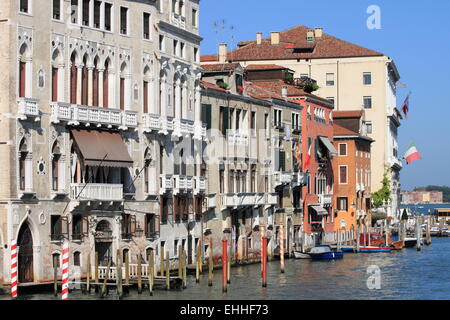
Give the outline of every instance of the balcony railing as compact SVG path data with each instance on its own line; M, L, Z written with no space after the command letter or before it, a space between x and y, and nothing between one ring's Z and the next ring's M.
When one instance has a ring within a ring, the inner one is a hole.
M123 184L71 184L70 193L70 197L72 200L76 200L105 201L123 201Z
M265 205L265 194L263 193L257 193L256 195L255 193L254 199L255 197L255 201L254 205L256 206L260 206Z
M194 135L195 132L194 127L194 122L189 120L181 119L173 119L173 134L180 137L183 136L187 136Z
M172 175L166 175L162 174L161 176L160 174L160 194L163 194L173 190L173 184Z
M189 176L175 175L173 177L174 193L184 193L192 191L194 186L194 181L193 177Z
M205 139L207 134L207 127L205 123L200 122L196 121L194 125L194 139L201 140Z
M29 117L36 119L34 120L38 120L40 119L39 100L35 99L27 98L19 98L17 102L18 104L18 119L21 120L25 120Z
M266 205L272 206L273 205L277 205L278 203L278 194L276 193L267 193L266 196Z
M194 193L197 194L205 193L206 191L207 182L207 178L203 176L196 176L194 179Z
M144 114L143 116L144 128L144 132L147 133L154 131L160 132L159 131L161 130L162 126L160 116L155 114Z
M332 205L332 200L333 196L330 194L322 194L320 195L319 196L319 201L322 207L328 207Z
M275 186L276 186L284 184L288 184L292 182L293 178L293 177L292 173L288 172L275 172L273 178L274 176L274 180Z
M304 172L295 172L293 175L293 181L292 179L293 187L295 187L307 185L308 181L308 174Z
M231 144L243 146L248 146L249 141L248 134L241 131L228 130L228 143Z
M399 158L394 156L390 156L390 163L392 167L395 166L399 167L397 168L401 168L403 167L403 163L402 162Z
M186 18L178 14L174 13L172 13L171 18L171 23L177 27L181 28L181 29L185 30L186 26Z
M78 125L81 123L88 125L105 126L109 128L113 127L117 127L122 130L126 130L131 127L132 128L137 127L137 113L133 111L89 106L57 102L51 103L51 123L59 123L62 121L68 122L69 124Z
M207 198L207 205L208 209L215 208L216 208L216 196L215 194L213 195L208 195Z

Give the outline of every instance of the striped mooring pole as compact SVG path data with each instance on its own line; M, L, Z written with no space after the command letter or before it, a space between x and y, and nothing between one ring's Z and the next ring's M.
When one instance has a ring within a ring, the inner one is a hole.
M11 249L10 247L11 253L11 295L13 299L17 298L17 245L16 240L11 240Z
M62 256L63 254L62 267L62 300L68 300L68 295L69 287L68 289L69 271L69 244L67 240L65 240L63 245L63 249Z

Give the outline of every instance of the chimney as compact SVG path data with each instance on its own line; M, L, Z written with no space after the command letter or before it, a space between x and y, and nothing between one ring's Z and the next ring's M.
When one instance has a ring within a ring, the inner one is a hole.
M271 35L271 44L274 45L278 45L280 41L280 33L278 32L272 32Z
M227 44L220 44L219 47L219 63L226 63L227 57Z
M282 88L282 94L281 94L284 99L287 99L288 94L287 92L287 88L288 87L284 86Z
M259 31L256 35L256 41L257 45L260 45L262 42L262 33L260 32Z
M309 42L313 42L314 40L314 30L308 30L307 33L307 41Z
M314 32L315 38L321 38L323 34L323 28L315 28Z

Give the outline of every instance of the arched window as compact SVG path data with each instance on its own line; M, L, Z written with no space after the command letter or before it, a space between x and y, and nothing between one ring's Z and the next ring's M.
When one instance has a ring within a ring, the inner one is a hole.
M143 90L143 112L144 114L149 112L149 100L150 96L149 91L149 85L150 71L148 67L147 66L144 70Z
M176 75L175 74L173 81L173 86L172 99L173 117L177 116L176 115L177 99L177 79L178 79Z
M20 190L24 190L26 189L28 184L27 165L27 159L29 152L29 151L26 139L24 137L21 142L19 146L19 186Z
M128 109L130 101L130 83L129 70L127 64L124 62L121 67L120 78L120 109L123 110Z
M82 77L81 85L82 89L81 94L81 104L84 105L88 105L88 67L87 69L88 58L86 54L83 58Z
M109 74L110 62L108 58L105 62L104 68L103 79L103 107L108 108L109 106Z
M72 104L76 104L77 102L77 70L76 61L77 57L75 52L71 54L70 65L70 103Z
M144 156L144 191L147 195L150 191L150 182L149 175L150 173L149 166L151 159L150 149L148 147L145 151Z
M99 106L99 59L98 57L94 60L93 79L93 93L92 91L93 99L93 103L92 101L93 106Z
M77 251L73 253L73 265L76 266L81 266L81 253Z
M59 181L60 177L61 164L60 163L61 153L59 145L57 141L55 141L55 142L52 149L52 190L57 192L60 188L60 184L61 182Z
M122 257L123 261L123 263L126 263L128 257L128 262L130 262L129 251L128 247L127 249L126 247L123 251Z
M31 74L31 58L28 46L25 44L23 44L19 51L19 72L18 95L23 98L32 96L30 91L31 87L29 78Z

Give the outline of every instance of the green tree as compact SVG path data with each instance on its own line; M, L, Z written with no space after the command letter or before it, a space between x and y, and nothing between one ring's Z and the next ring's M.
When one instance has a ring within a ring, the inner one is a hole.
M391 182L389 176L391 172L391 168L385 166L385 171L383 175L382 184L382 188L377 191L373 193L372 194L372 199L373 207L375 208L379 208L388 203L392 200L391 195Z

